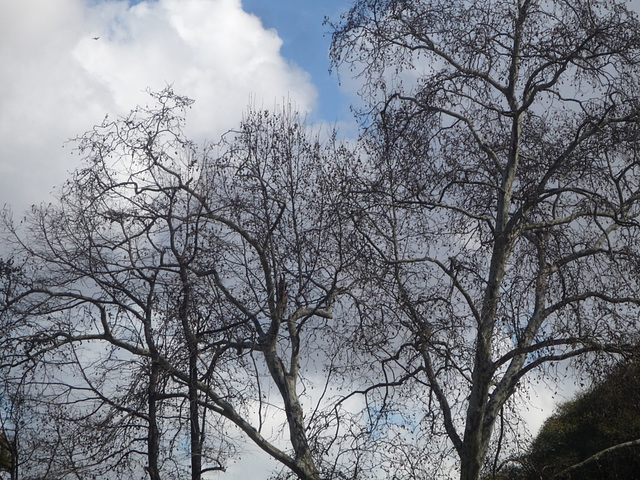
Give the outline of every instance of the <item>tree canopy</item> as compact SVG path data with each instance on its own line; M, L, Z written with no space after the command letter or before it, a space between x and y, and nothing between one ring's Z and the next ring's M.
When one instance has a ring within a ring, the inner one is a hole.
M318 479L321 471L341 469L341 462L325 459L322 452L336 442L332 439L343 420L328 407L334 400L308 394L307 415L302 410L301 397L311 385L301 373L322 352L314 371L330 370L335 348L324 333L330 326L347 259L339 243L347 241L335 216L332 198L340 185L330 185L328 172L350 152L313 137L294 112L251 112L238 130L202 151L182 135L183 115L192 101L167 90L154 94L155 105L114 121L108 120L76 140L86 163L63 188L59 203L34 207L22 226L5 217L22 279L7 304L4 366L39 393L40 403L52 408L43 436L55 444L46 452L60 462L50 474L62 478L83 469L98 474L134 475L143 465L151 478L199 478L207 472L223 470L235 447L230 438L241 433L301 478Z
M371 253L372 298L387 299L366 311L371 336L386 346L374 353L386 365L396 362L399 371L415 373L415 397L425 400L408 408L422 412L421 418L458 458L462 480L476 480L488 456L496 426L530 374L541 374L556 362L604 351L620 352L631 347L638 332L638 285L637 281L639 173L638 152L640 21L620 2L589 0L566 1L508 0L450 1L358 0L334 27L332 57L337 68L355 73L363 81L361 117L370 168L356 174L361 183L356 225ZM426 436L424 450L434 456L433 436ZM380 340L376 333L387 329L393 341ZM398 397L396 407L403 410L404 397Z
M523 462L528 478L572 478L590 480L603 479L636 479L640 470L640 364L637 360L617 366L613 372L586 392L579 394L576 398L560 405L552 417L547 420L538 434Z

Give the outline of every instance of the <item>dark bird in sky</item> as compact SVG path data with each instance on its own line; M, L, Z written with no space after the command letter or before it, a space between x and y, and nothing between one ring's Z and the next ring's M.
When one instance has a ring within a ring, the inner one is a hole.
M101 37L93 37L93 40L97 40Z

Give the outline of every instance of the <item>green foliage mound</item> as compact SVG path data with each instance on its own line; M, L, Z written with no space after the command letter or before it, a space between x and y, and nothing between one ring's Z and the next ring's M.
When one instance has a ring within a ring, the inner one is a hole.
M11 448L9 442L4 434L0 434L0 471L6 470L7 471L11 470L13 464L11 456Z
M640 362L636 360L618 366L604 381L573 400L561 405L553 416L546 421L533 443L524 463L527 474L520 478L549 479L553 478L595 480L630 479L640 479L640 445L632 445L614 449L568 473L562 473L567 469L584 461L608 448L635 440L640 439Z

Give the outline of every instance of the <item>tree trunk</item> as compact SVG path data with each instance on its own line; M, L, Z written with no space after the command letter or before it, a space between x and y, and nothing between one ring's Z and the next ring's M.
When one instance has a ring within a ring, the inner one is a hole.
M190 321L189 314L189 310L191 299L191 290L189 282L188 273L185 265L181 265L180 270L180 275L182 283L183 294L179 308L180 319L183 329L189 354L189 380L188 391L190 430L191 470L191 480L200 480L202 469L202 447L201 432L199 420L198 393L198 370L197 366L198 354L198 350L197 339Z
M152 361L148 388L149 410L149 419L147 447L148 451L148 463L147 470L151 480L160 480L159 467L159 430L157 424L157 389L158 375L160 367L156 361Z
M202 468L202 446L199 419L197 375L197 349L194 351L190 351L189 394L190 430L191 464L191 476L192 480L200 480Z
M283 398L290 433L291 443L295 453L295 460L297 469L296 473L301 480L319 480L320 476L316 466L308 442L304 422L303 412L296 391L296 376L286 372L285 368L275 349L275 345L270 345L265 352L265 356L269 370Z

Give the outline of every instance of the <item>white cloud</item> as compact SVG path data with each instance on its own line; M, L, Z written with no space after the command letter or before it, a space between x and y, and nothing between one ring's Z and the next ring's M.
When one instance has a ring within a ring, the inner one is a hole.
M12 203L19 212L28 204L45 200L52 187L63 182L78 160L61 147L64 142L100 122L105 114L124 114L136 105L147 101L145 89L160 90L170 83L176 92L194 98L196 102L188 120L189 134L198 139L215 139L225 130L235 127L251 98L258 105L270 106L289 98L303 112L313 110L317 94L308 74L285 60L280 54L281 41L275 31L265 29L257 18L243 11L240 0L162 0L129 6L127 1L89 2L85 0L6 0L0 6L0 204Z

